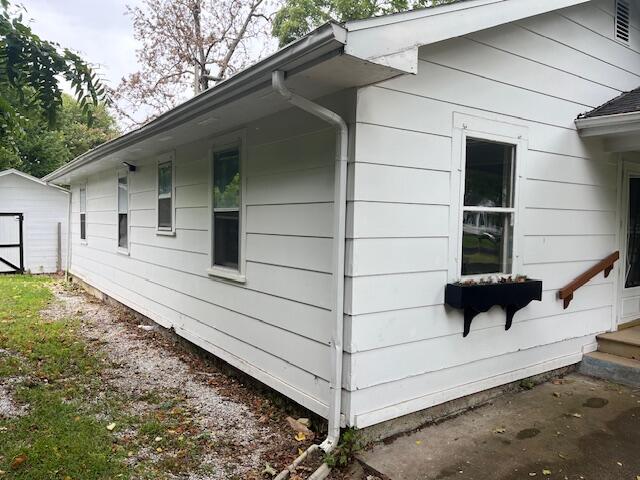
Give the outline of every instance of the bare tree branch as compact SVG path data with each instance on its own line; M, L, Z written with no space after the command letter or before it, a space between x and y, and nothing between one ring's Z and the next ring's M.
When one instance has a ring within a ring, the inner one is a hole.
M125 126L136 126L149 120L185 101L191 95L201 91L239 71L276 48L276 43L270 35L270 23L274 13L282 0L143 0L139 7L128 7L128 13L133 21L134 35L140 46L135 53L141 70L123 78L113 94L116 110Z

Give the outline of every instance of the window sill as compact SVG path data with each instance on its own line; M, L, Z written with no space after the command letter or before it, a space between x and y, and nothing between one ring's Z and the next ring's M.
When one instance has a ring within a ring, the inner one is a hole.
M175 231L165 230L156 230L156 235L161 236L165 236L174 237L176 236L176 232Z
M246 276L242 274L237 271L220 268L207 268L207 274L211 277L215 277L227 280L230 280L237 283L246 283Z
M129 250L118 247L116 251L118 254L126 256L130 256L130 254Z

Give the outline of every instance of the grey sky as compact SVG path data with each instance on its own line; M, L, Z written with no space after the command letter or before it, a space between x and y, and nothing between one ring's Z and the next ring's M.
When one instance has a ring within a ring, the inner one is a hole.
M31 24L33 31L44 39L54 41L81 53L84 59L94 65L99 65L99 71L111 87L116 87L122 77L137 70L137 64L135 54L136 43L134 39L131 18L125 15L126 5L137 5L141 0L23 0L14 4L21 3L27 10L25 18L33 20Z

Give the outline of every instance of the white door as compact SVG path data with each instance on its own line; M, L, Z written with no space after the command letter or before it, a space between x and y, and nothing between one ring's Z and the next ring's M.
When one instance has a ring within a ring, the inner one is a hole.
M624 323L640 319L640 165L628 164L624 168L622 195L622 228L620 258L621 280L621 299L619 323Z

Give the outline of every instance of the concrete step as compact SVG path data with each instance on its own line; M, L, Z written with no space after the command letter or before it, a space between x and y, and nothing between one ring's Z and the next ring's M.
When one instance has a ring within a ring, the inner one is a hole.
M618 356L636 360L640 360L640 326L630 328L604 334L598 336L598 351Z
M599 351L585 354L579 368L579 372L585 375L605 379L613 382L636 387L640 387L640 361Z

